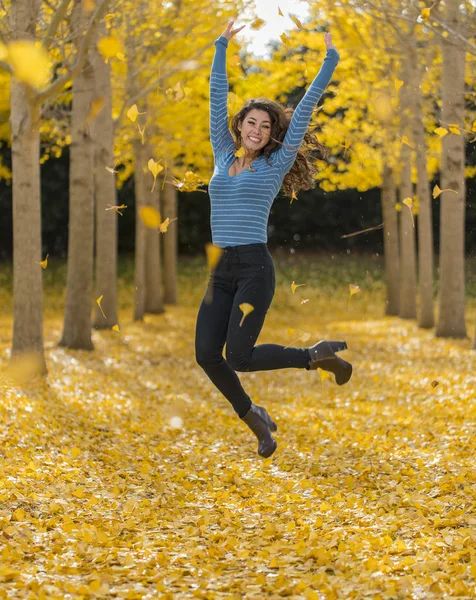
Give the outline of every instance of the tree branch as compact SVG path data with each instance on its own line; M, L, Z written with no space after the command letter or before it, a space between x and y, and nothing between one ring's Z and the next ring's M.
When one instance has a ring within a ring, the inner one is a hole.
M40 105L63 89L65 85L80 73L86 60L89 47L94 36L99 22L105 15L110 0L102 0L91 19L87 30L83 38L77 55L75 64L69 71L60 77L44 90L36 95L35 102Z
M62 0L60 5L54 14L51 21L43 41L43 45L47 50L50 46L55 37L58 27L60 23L63 19L66 13L71 0Z

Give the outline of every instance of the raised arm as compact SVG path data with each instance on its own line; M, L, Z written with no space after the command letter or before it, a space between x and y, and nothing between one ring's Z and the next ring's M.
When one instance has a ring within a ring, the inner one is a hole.
M229 151L234 148L234 141L228 126L228 110L227 106L228 90L228 83L226 71L226 50L230 39L245 26L234 30L230 29L234 21L231 21L222 35L214 42L215 48L215 54L212 65L210 77L210 137L215 160L216 162L221 152Z
M277 165L286 173L291 169L293 165L309 124L312 113L329 83L340 58L340 56L332 42L330 34L326 34L325 39L327 48L326 55L320 70L296 108L294 112L289 126L280 149L275 154L275 160Z

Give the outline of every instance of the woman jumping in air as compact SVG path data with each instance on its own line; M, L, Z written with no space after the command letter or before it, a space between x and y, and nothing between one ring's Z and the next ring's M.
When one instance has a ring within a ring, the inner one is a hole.
M296 348L273 344L255 345L273 297L275 288L275 273L272 258L267 247L267 226L270 209L281 187L286 191L311 187L313 166L299 150L304 140L316 139L306 131L313 111L329 82L340 57L328 32L324 35L327 51L322 67L302 99L294 111L266 98L249 99L231 121L236 144L228 126L226 52L229 40L244 27L232 30L233 20L214 43L216 48L210 76L210 133L215 166L210 185L212 244L222 249L220 259L210 277L208 290L201 303L196 322L195 343L196 360L214 384L232 405L234 410L258 438L258 454L269 458L278 446L271 433L278 429L265 408L254 404L243 388L236 373L288 368L315 369L319 368L332 372L338 385L346 383L352 375L352 366L334 353L348 348L345 342L320 341L308 348ZM240 307L244 302L254 307L241 324L244 314ZM245 154L238 159L234 154L242 146ZM226 361L222 354L226 342Z

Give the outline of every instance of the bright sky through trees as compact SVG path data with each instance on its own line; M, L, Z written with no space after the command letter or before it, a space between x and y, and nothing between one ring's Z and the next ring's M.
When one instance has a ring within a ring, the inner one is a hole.
M279 36L282 32L297 28L289 17L289 13L297 16L300 20L309 15L309 2L306 0L255 0L257 16L266 22L259 31L252 30L249 25L236 37L240 40L244 40L248 50L256 57L264 57L269 54L266 45L270 40L274 39L279 40ZM278 6L284 16L280 16L278 12ZM236 26L241 26L239 19L236 22Z

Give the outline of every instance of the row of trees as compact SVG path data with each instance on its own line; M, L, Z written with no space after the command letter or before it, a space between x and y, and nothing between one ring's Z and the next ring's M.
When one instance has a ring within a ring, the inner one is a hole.
M176 190L195 190L211 176L212 160L208 138L208 77L214 41L234 14L246 14L247 3L229 6L219 2L158 2L140 6L104 0L95 7L77 0L60 0L53 10L50 4L41 7L39 0L15 0L10 9L10 30L2 33L7 55L0 64L11 78L10 111L13 180L14 304L13 356L33 350L41 357L41 370L46 371L43 352L40 203L40 131L48 141L46 156L70 144L70 215L65 319L61 344L71 348L92 349L91 326L111 327L117 323L117 222L116 185L134 173L136 209L134 319L142 319L145 312L161 312L164 302L175 302L176 221L162 238L166 275L160 274L160 232L146 227L140 215L147 205L173 220L176 214ZM313 80L324 52L322 31L329 28L343 57L315 123L321 130L319 137L331 150L331 160L321 164L320 185L325 190L381 187L388 291L386 312L406 318L417 318L417 267L413 210L418 202L419 236L419 322L422 327L433 327L431 205L429 182L439 168L442 194L439 321L436 332L440 336L465 337L464 256L465 177L476 175L464 162L464 143L474 131L474 81L465 70L474 55L474 5L453 0L435 1L431 11L414 0L387 0L378 4L345 0L339 3L314 1L309 24L298 23L269 61L254 61L244 54L240 63L233 41L229 48L230 115L249 97L263 95L281 100L285 94ZM16 40L39 40L55 66L53 81L39 87L22 74L9 49ZM103 296L102 310L97 306L91 319L94 264L97 297ZM151 173L162 178L153 188ZM397 191L401 210L397 214Z

